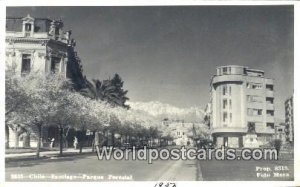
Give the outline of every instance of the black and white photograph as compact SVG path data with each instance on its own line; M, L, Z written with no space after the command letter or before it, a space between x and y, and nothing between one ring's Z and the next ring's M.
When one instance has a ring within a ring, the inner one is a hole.
M179 187L177 181L295 181L297 159L294 154L295 143L294 134L294 4L284 4L272 5L229 5L119 6L7 6L5 16L5 41L3 66L5 70L5 117L3 147L5 143L5 182L98 182L106 182L151 181L154 187Z

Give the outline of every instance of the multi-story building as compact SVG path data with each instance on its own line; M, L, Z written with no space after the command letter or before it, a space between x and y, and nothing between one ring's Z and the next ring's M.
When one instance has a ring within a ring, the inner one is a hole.
M6 66L15 68L16 72L20 73L20 75L24 75L30 72L41 72L45 74L54 73L58 73L63 75L71 80L75 89L78 90L85 86L85 79L82 70L81 62L75 50L75 40L71 38L71 31L63 31L63 22L60 20L52 20L45 18L34 18L28 15L22 18L18 17L7 17L6 20ZM50 127L43 130L43 137L51 137L58 136L55 127ZM12 129L6 128L7 133L16 135L14 136L19 136L21 146L24 134L12 133ZM14 145L15 137L9 136L8 144ZM36 141L31 143L33 147ZM35 137L31 135L33 141Z
M6 18L6 66L12 66L22 75L32 71L34 72L53 73L59 73L67 77L72 80L76 89L79 89L84 86L85 81L82 72L81 62L74 49L75 45L75 40L71 39L71 31L63 32L63 22L60 20L52 20L45 18L34 18L29 15L23 18L10 17Z
M294 124L293 107L293 97L291 97L285 101L285 116L286 132L286 140L291 143L295 142L294 141Z
M253 69L247 67L232 65L217 67L217 74L212 77L211 82L211 102L212 106L211 125L211 130L214 141L218 146L239 147L257 147L268 142L273 138L275 122L274 117L274 88L273 79L265 78L264 75L264 71Z
M165 119L162 121L162 125L170 129L171 135L173 138L174 143L177 145L192 145L193 143L192 134L192 130L194 123L185 122L184 120L173 120Z

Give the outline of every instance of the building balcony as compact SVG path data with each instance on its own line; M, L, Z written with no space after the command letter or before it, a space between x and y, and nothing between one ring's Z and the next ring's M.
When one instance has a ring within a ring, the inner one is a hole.
M275 123L275 121L274 116L267 116L266 118L266 122L269 123Z
M264 105L264 103L260 102L248 102L247 105L248 108L263 109Z
M55 38L55 37L50 35L46 32L41 32L37 33L33 32L33 34L28 36L25 36L23 32L19 32L7 31L6 34L6 39L11 39L19 41L30 40L55 40L66 44L69 42L64 38Z
M274 92L270 90L266 90L266 97L274 97Z
M23 32L17 32L11 31L7 31L6 33L6 37L24 38L25 37L31 38L44 39L49 39L47 38L51 39L50 38L47 32L43 32L37 33L33 32L33 34L29 36L25 36Z
M274 110L274 104L268 103L266 105L266 109L269 110Z
M217 133L247 133L247 128L235 127L215 127L214 129L213 127L211 132L212 134Z
M263 122L264 121L263 116L264 115L247 115L247 117L246 117L248 122Z
M275 129L270 128L266 127L264 128L256 128L256 133L269 134L275 134Z
M212 80L212 84L215 84L225 82L242 82L244 81L244 77L241 75L222 75L218 76L214 76Z
M265 96L265 90L263 89L252 89L246 88L248 89L245 89L246 94L249 95L255 95L263 97Z

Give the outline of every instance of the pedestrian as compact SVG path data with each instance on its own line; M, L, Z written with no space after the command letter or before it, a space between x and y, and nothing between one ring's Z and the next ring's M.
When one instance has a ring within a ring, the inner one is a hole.
M76 136L74 138L74 144L73 142L74 148L75 149L77 149L78 144L78 140Z
M275 139L274 142L274 146L277 152L277 158L279 158L281 146L282 146L282 141L279 139Z
M53 148L54 147L54 143L55 139L54 137L51 139L50 148Z

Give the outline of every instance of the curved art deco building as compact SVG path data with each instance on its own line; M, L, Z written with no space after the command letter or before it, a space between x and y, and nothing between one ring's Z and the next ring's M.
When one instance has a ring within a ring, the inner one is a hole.
M229 65L227 66L217 67L217 74L212 77L211 82L211 130L213 139L217 146L236 147L257 147L266 143L273 139L274 131L274 90L273 79L265 78L264 75L264 71L253 69L246 67L234 65Z

